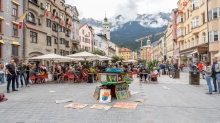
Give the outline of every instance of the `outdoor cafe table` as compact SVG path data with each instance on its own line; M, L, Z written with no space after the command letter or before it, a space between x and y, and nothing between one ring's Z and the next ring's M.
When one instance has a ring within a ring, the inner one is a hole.
M37 83L41 83L41 81L42 79L44 83L45 82L45 78L44 75L38 74L36 74L37 82Z

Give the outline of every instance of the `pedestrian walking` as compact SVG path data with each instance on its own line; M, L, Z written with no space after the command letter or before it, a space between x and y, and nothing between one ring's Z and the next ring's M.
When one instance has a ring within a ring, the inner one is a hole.
M188 63L189 71L193 71L193 65L194 67L192 60L192 58L190 58Z
M14 60L12 60L9 62L11 63L6 66L7 78L7 93L10 93L10 85L12 81L12 91L19 91L15 89L15 73L16 75L15 67L14 62L15 64Z
M5 80L4 79L5 74L4 76L5 72L4 65L0 63L0 84L4 84Z
M217 83L218 87L217 85L218 89L218 90L220 94L220 62L217 62L217 59L216 60L217 64L216 62L215 69L216 75ZM217 90L216 91L217 93Z
M213 83L214 87L213 92L217 92L217 84L216 79L217 81L216 74L217 74L215 70L215 67L217 63L217 58L213 57L212 60L213 60L212 69L212 73Z
M206 70L204 70L205 72L205 77L208 87L208 92L205 93L207 94L212 94L212 88L211 81L212 71L212 67L211 67L209 62L207 62L205 64L206 66Z
M26 87L29 87L27 80L26 70L26 66L24 62L22 60L18 68L18 69L20 73L20 78L21 86L22 88L24 84L23 81L24 80Z
M19 79L20 73L18 69L16 62L15 64L15 72L16 70L15 78L15 82L17 89L18 91L19 89Z
M201 60L198 65L198 70L199 70L201 74L203 79L205 79L205 77L203 75L203 62Z

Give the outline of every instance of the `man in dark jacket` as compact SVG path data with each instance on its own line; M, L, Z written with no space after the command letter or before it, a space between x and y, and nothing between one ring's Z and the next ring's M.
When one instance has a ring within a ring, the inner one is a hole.
M10 85L12 81L12 91L19 91L15 89L15 79L16 75L15 64L14 60L12 60L9 62L11 63L6 66L7 78L7 93L10 93Z
M216 74L215 67L217 63L217 58L213 57L215 58L212 58L213 62L212 67L212 73L213 83L214 87L213 92L217 92L217 87L216 78Z
M20 73L20 77L21 87L23 87L23 78L24 80L25 84L28 88L29 87L28 84L28 82L26 78L27 77L26 72L26 68L27 68L24 62L22 60L18 68L18 69Z

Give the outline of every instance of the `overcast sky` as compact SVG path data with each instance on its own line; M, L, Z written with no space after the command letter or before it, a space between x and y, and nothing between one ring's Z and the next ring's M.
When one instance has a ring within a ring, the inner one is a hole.
M103 19L105 15L105 10L107 14L108 19L116 16L120 14L127 18L131 19L135 17L136 13L140 14L147 13L154 14L152 13L165 12L172 12L170 11L174 8L177 8L177 1L179 0L66 0L66 3L77 7L79 13L81 18L85 17L86 18L93 18L98 20Z

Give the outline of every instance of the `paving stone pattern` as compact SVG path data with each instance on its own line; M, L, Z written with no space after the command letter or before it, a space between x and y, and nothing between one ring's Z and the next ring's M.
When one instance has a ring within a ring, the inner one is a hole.
M119 101L128 102L132 102L136 99L142 98L147 100L143 103L139 103L136 109L126 109L112 108L107 111L91 109L89 107L100 102L93 98L93 94L95 87L100 85L100 83L91 83L93 84L83 83L76 84L58 83L36 84L29 87L23 87L17 92L6 93L6 84L0 86L0 93L4 93L9 100L0 104L0 123L220 123L220 94L206 95L207 87L205 80L201 80L201 84L197 86L188 84L188 73L181 73L181 79L172 79L167 76L162 75L159 79L159 84L140 83L138 78L135 78L135 82L130 85L130 90L140 92L131 96L133 97ZM55 100L68 99L73 99L73 102L89 104L90 105L81 110L64 108L65 105L70 103L55 104ZM111 103L105 105L113 106L118 100L113 99ZM170 90L163 90L163 86L170 88ZM49 92L54 91L56 92Z

